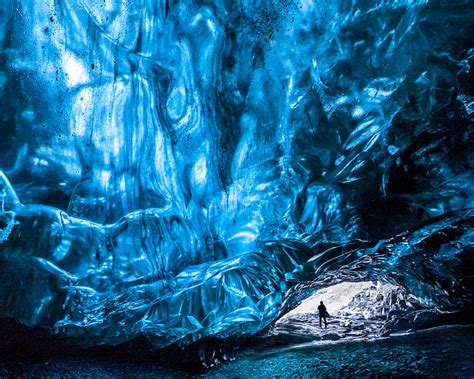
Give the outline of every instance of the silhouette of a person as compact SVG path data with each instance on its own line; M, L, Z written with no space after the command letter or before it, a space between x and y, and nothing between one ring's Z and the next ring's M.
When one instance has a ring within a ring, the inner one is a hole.
M323 301L321 301L319 307L318 305L319 317L319 323L321 328L322 326L322 320L324 320L325 326L326 329L327 327L327 322L326 318L327 314L327 310L324 304L323 305Z

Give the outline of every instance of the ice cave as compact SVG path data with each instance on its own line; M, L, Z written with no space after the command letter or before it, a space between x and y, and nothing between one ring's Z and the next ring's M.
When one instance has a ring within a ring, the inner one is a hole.
M0 13L0 377L68 375L124 377L179 376L197 373L238 377L317 377L474 375L474 231L474 155L473 151L474 91L474 0L1 0ZM323 300L328 309L328 328L320 327L318 306Z

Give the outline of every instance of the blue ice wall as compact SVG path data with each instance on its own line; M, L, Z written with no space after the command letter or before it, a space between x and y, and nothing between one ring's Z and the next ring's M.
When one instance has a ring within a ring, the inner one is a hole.
M0 229L0 315L14 316L26 324L54 327L57 332L83 337L91 343L118 343L146 333L159 348L177 341L189 342L211 335L220 337L258 332L277 317L285 292L300 270L310 270L305 279L315 277L318 269L308 264L322 243L333 242L342 245L354 239L381 240L436 217L472 207L473 47L472 41L474 8L473 1L385 1L379 0L289 1L3 0L0 6L0 170ZM448 262L457 250L445 255ZM471 234L462 241L473 242Z

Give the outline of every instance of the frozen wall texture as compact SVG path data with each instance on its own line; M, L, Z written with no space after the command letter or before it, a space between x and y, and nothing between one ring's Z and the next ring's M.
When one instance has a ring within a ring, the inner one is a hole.
M378 276L402 286L433 312L456 310L472 298L472 227L473 183L472 125L474 109L473 66L474 5L473 1L291 0L270 1L76 0L1 0L0 11L0 315L14 317L29 325L40 325L94 344L123 342L145 333L158 348L180 341L186 343L210 336L224 337L259 332L277 317L289 286L316 280L326 273L331 278Z

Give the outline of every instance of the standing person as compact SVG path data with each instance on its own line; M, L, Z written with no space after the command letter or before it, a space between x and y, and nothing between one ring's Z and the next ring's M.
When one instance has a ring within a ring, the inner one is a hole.
M327 322L326 318L327 314L327 310L324 304L323 305L323 301L321 301L319 307L318 305L319 317L319 323L321 328L322 326L322 321L324 318L325 328L327 328Z

